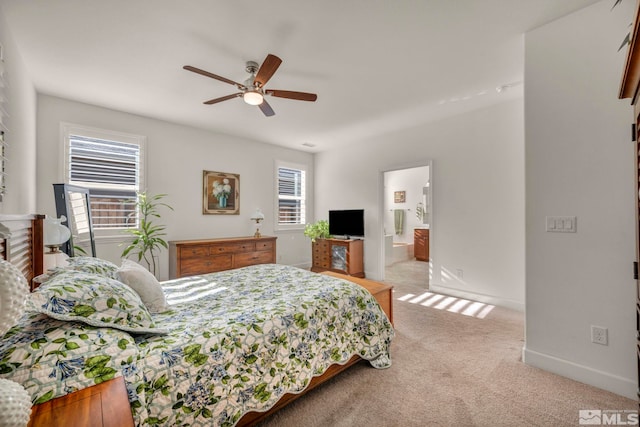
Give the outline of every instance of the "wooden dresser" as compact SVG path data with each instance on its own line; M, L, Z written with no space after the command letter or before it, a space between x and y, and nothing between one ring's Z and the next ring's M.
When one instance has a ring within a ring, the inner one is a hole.
M169 241L169 279L233 269L257 264L276 263L276 237L250 237Z

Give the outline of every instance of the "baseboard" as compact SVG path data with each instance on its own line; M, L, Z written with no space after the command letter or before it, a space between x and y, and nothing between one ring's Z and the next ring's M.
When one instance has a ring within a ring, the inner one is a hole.
M569 361L552 356L527 349L525 345L523 349L523 359L524 363L580 382L635 400L637 399L637 387L634 381Z
M525 311L525 307L524 303L516 301L493 296L475 293L453 288L446 287L435 284L429 284L429 291L436 293L448 295L480 302L508 308L518 311L523 312Z
M299 268L308 270L310 269L312 265L310 262L305 262L307 263L290 264L291 266Z

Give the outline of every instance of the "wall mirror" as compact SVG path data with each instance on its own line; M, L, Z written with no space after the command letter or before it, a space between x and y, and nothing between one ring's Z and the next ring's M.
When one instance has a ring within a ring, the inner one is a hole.
M67 219L63 224L67 226L71 232L71 239L61 247L62 251L73 258L78 247L87 243L89 247L87 253L91 256L96 257L95 241L91 217L90 202L90 192L87 188L66 184L53 184L56 207L56 213L57 217L64 215Z

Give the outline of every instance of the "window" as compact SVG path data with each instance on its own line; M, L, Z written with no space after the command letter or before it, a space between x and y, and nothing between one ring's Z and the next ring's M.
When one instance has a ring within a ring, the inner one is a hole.
M138 220L136 207L137 193L143 188L144 156L144 137L88 128L73 125L63 124L63 136L65 147L65 183L88 188L90 192L92 221L95 230L138 227Z
M278 209L277 215L279 228L298 228L306 223L306 172L302 167L287 165L277 165Z

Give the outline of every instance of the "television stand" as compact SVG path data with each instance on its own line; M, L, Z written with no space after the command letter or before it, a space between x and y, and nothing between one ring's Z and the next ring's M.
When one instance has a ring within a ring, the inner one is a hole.
M332 239L339 240L363 240L362 238L345 235L346 236L333 236Z
M363 240L330 238L332 239L317 239L312 245L312 264L311 271L316 272L331 271L356 277L364 278L363 251Z

